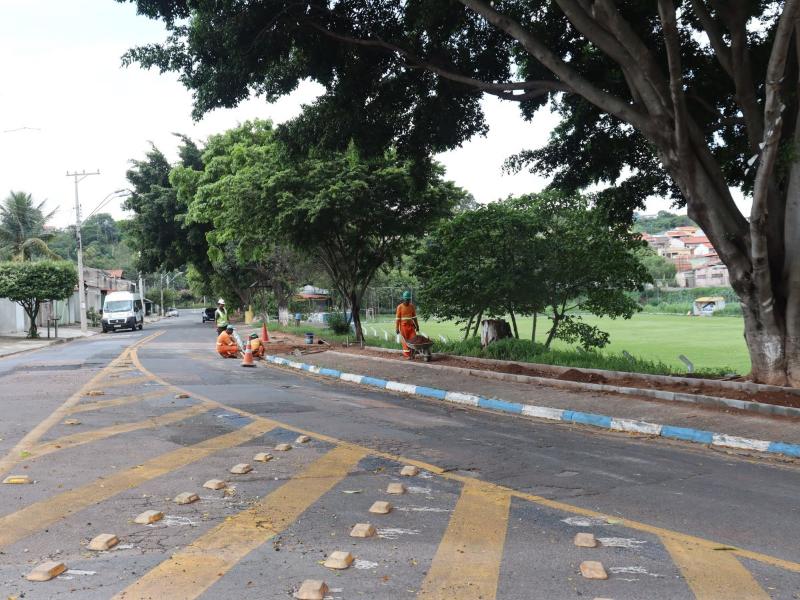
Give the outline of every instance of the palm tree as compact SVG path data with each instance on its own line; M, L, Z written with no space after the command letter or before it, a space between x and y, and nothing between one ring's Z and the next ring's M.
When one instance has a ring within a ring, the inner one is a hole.
M43 209L45 201L35 204L31 194L11 191L0 206L0 254L14 261L30 260L37 254L52 258L61 258L50 250L46 242L53 235L45 232L45 224L54 216L55 211L44 214Z

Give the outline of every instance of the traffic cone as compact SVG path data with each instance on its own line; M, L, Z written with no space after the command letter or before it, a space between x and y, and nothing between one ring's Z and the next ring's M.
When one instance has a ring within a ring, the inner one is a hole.
M267 329L266 322L265 320L262 324L261 337L261 341L265 343L270 341L269 338L268 330Z
M249 339L248 340L245 347L245 351L243 357L243 361L240 366L247 367L255 367L251 345Z

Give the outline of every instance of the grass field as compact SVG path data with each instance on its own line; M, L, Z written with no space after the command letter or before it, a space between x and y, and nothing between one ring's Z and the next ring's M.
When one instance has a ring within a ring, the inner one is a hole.
M646 314L639 313L630 320L601 319L589 316L583 317L585 321L610 333L611 343L604 351L619 353L623 350L638 358L659 361L683 369L683 364L677 357L682 353L694 363L697 369L726 369L743 374L749 373L750 363L743 337L743 323L740 317L698 317ZM423 332L434 339L441 335L451 339L460 339L461 334L452 322L422 321L420 326ZM367 336L371 338L373 327L381 338L384 330L393 338L393 322L389 321L365 322ZM532 319L518 319L520 337L530 338ZM537 340L543 342L548 321L540 319ZM553 348L569 348L566 344L556 341Z

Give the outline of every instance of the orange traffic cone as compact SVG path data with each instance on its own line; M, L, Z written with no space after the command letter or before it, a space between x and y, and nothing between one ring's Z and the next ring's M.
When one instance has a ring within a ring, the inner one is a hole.
M262 342L269 342L269 336L265 320L262 324L261 339Z
M250 341L248 340L245 347L245 351L243 357L243 361L240 366L247 367L255 367Z

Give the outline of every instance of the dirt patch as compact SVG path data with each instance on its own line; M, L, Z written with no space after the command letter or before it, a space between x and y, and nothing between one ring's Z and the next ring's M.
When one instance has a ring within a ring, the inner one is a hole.
M606 383L607 379L602 375L595 373L581 371L577 369L569 369L557 377L559 380L563 380L587 383L598 383L596 384Z

